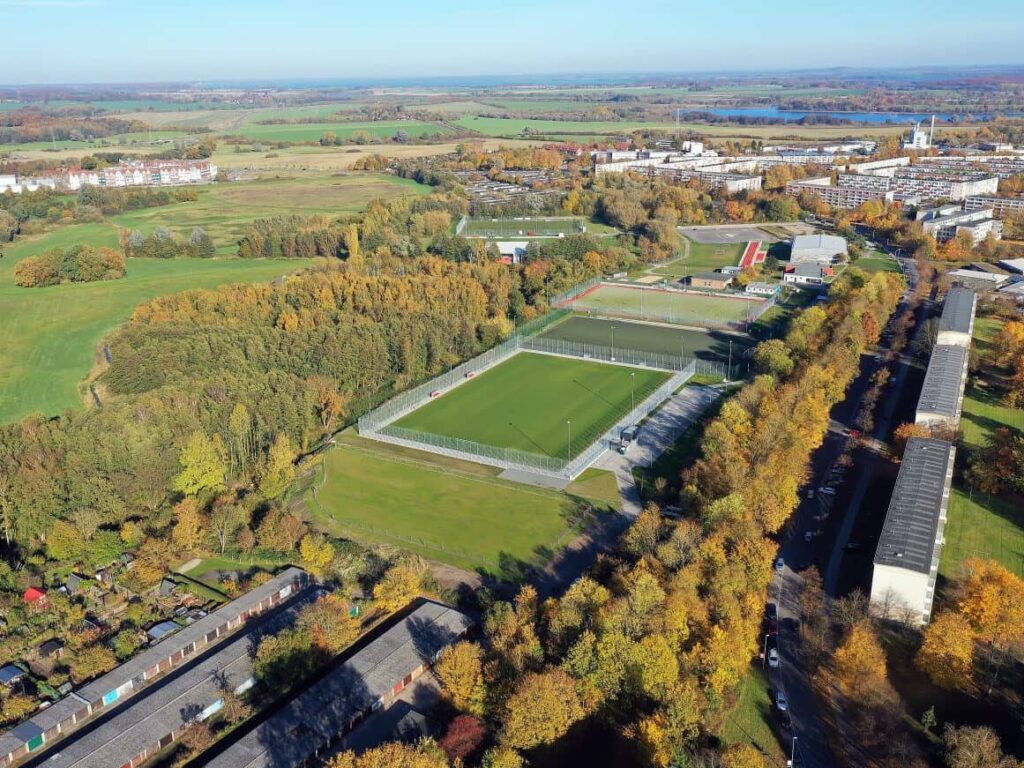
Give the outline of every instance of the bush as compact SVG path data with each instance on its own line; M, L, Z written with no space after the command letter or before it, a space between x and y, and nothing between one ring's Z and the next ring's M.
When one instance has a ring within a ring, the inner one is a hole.
M123 278L126 272L124 257L116 251L108 248L95 248L85 245L78 245L66 250L56 248L34 257L27 257L17 264L14 270L14 279L17 285L27 287L48 286L62 283L89 282Z

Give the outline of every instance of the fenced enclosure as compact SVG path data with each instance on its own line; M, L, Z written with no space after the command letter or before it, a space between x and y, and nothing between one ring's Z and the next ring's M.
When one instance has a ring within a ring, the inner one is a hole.
M693 368L693 375L703 375L727 378L727 365L716 361L702 360L687 356L577 342L571 340L541 337L524 338L520 343L520 349L537 352L584 359L611 362L638 367L654 368L662 370L679 372Z
M556 457L510 448L495 446L458 438L408 429L389 424L366 436L376 440L478 463L552 476L571 480L581 473L612 445L624 428L635 423L647 415L682 386L693 375L695 366L691 364L687 369L677 372L628 412L616 420L612 426L598 435L588 434L577 437L584 449L570 456Z
M461 219L456 228L456 234L466 237L487 238L544 238L561 237L576 234L584 234L587 230L585 219L575 217L538 217L504 218L473 217Z

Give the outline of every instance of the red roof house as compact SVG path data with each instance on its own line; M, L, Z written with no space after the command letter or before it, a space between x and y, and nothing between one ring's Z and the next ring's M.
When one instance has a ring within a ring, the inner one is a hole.
M23 592L23 601L28 604L37 605L42 606L46 601L46 593L43 589L35 587L30 587Z

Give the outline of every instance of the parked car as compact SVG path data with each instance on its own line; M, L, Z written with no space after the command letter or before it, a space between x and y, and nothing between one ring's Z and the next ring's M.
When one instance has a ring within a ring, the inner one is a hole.
M785 563L784 558L780 556L775 562L774 567L777 572L782 573L785 567Z
M810 500L814 499L815 495L815 493L814 489L809 489L806 496L808 500Z
M768 602L766 608L766 614L768 619L773 622L777 621L778 617L778 612L776 603L772 602Z
M850 542L845 545L844 549L849 552L855 552L863 550L863 545L858 542Z
M820 488L819 487L818 492L823 495L827 495L831 496L836 494L836 489L828 486L824 486Z
M771 648L768 653L768 664L770 668L778 668L780 663L779 654L777 648Z
M788 711L788 701L783 691L781 690L777 690L774 697L775 705L780 712L784 712Z
M792 721L790 715L786 712L782 712L778 714L778 719L779 725L782 730L788 731L792 729Z
M805 542L809 543L813 541L814 536L814 532L810 531L806 531L808 532L805 532L804 537Z

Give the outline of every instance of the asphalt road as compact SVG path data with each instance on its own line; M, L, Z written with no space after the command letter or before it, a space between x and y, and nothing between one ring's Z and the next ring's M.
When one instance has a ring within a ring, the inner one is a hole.
M789 712L792 722L791 740L787 746L793 757L794 766L800 768L830 768L835 762L824 725L818 713L819 705L800 657L798 632L791 629L789 620L801 620L800 601L804 580L799 573L815 560L815 553L823 547L841 557L845 541L823 541L822 523L833 511L834 496L817 490L824 486L836 461L853 440L846 434L859 410L862 399L871 386L871 379L882 363L872 355L863 355L860 370L845 399L833 408L829 430L823 443L813 454L811 477L806 489L817 489L813 498L807 498L806 491L792 519L779 553L786 565L776 574L771 586L771 597L777 606L779 621L778 645L781 666L768 672L773 690L783 690L789 702ZM917 282L916 268L911 260L900 260L911 289ZM876 430L884 432L889 426L880 418ZM902 303L892 317L898 316L906 306ZM804 538L809 531L812 535L809 541Z

